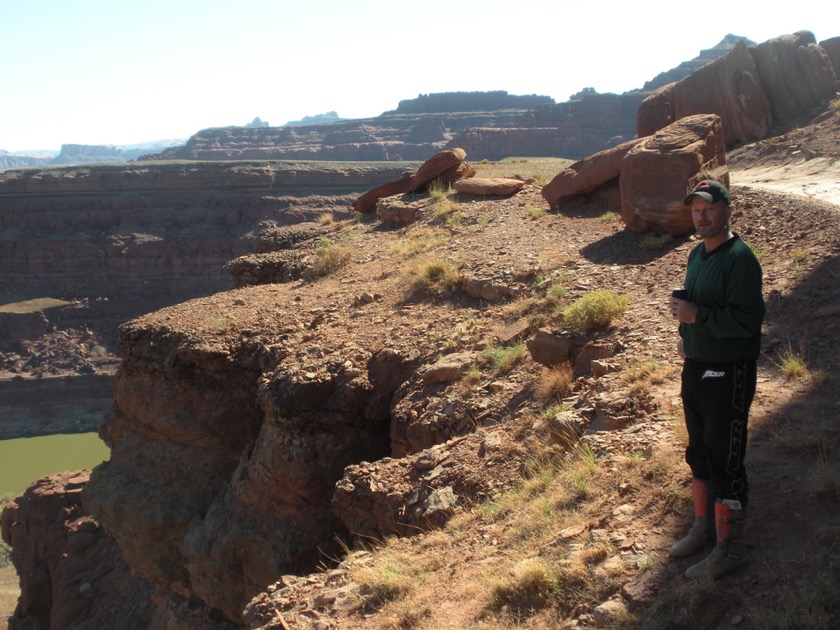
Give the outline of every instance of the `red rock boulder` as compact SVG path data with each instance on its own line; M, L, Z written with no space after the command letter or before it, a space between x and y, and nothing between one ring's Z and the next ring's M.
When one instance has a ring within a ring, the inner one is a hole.
M412 177L409 186L408 192L418 191L431 182L436 180L443 185L451 183L459 179L475 176L475 170L465 162L466 152L460 148L452 148L440 152L425 162Z
M620 179L621 191L621 216L627 227L636 232L652 231L678 236L690 233L694 230L689 207L682 204L686 195L697 182L703 179L715 179L729 186L729 175L725 157L723 124L720 117L714 114L702 114L683 118L659 131L632 148L623 159Z
M363 194L352 205L354 211L366 214L375 210L378 201L387 197L421 190L432 181L437 181L442 185L447 185L457 180L473 177L476 170L465 161L466 153L462 148L451 148L438 153L424 162L415 173L407 173L398 179L379 186Z
M514 194L522 189L526 182L522 180L511 178L472 178L456 180L452 185L454 190L459 193L465 194L487 196L487 195L504 196Z
M407 193L414 174L407 173L398 179L384 184L373 189L365 193L356 200L352 205L353 211L365 214L372 212L376 207L377 202L381 199L392 196Z

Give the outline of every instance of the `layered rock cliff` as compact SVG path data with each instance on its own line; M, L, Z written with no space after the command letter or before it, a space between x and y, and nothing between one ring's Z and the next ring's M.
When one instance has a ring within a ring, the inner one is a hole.
M266 224L282 225L313 219L325 212L335 212L338 218L349 215L349 204L361 192L401 174L407 165L402 164L335 167L276 163L216 162L183 164L171 163L14 170L0 174L0 243L0 262L5 274L0 299L3 303L43 297L119 301L123 315L136 314L154 307L226 288L227 280L221 269L223 263L250 249L254 233Z
M128 318L163 306L225 289L230 284L223 263L254 249L255 234L265 227L298 223L331 212L337 219L351 215L350 204L361 192L399 176L411 163L350 165L250 162L216 162L208 163L153 163L11 170L0 173L0 267L4 270L0 291L0 384L6 392L2 421L4 435L25 435L57 429L61 415L67 415L65 430L90 429L96 422L88 420L110 404L111 393L92 374L113 375L107 355L116 342L116 326ZM44 372L40 367L48 355L60 372ZM35 388L20 381L49 377Z

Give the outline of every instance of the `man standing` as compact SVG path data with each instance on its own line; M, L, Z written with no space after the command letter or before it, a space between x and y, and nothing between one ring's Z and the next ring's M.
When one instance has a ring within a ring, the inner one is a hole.
M762 289L762 269L752 250L730 229L731 203L729 191L717 181L698 182L683 202L690 207L695 228L702 240L689 254L683 293L670 298L671 315L680 322L678 351L684 360L681 389L688 439L685 457L692 473L695 516L689 534L670 549L671 557L685 557L703 549L710 532L716 532L717 545L709 556L686 571L686 577L715 579L749 564L742 534L748 498L748 486L744 460L746 448L748 414L756 389L756 364L760 349L761 327L765 311Z

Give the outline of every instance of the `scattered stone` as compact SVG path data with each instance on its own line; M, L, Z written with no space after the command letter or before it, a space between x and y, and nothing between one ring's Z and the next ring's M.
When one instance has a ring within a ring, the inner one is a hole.
M608 600L593 609L592 614L596 627L603 627L612 626L616 624L626 617L627 613L627 608L623 602L616 600Z

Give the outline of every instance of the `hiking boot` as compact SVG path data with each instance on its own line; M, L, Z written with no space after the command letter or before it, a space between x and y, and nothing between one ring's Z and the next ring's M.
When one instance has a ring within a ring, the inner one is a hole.
M717 532L717 543L715 548L709 556L702 561L688 568L685 573L686 577L694 579L716 579L746 567L750 561L748 557L746 547L742 540L743 528L746 514L739 501L729 500L725 500L716 502L715 509L715 517Z
M682 558L703 550L710 541L714 540L715 534L715 524L710 514L709 495L709 485L707 481L694 478L692 482L692 491L694 502L694 509L695 515L688 533L685 537L673 545L669 551L669 556L673 558Z

